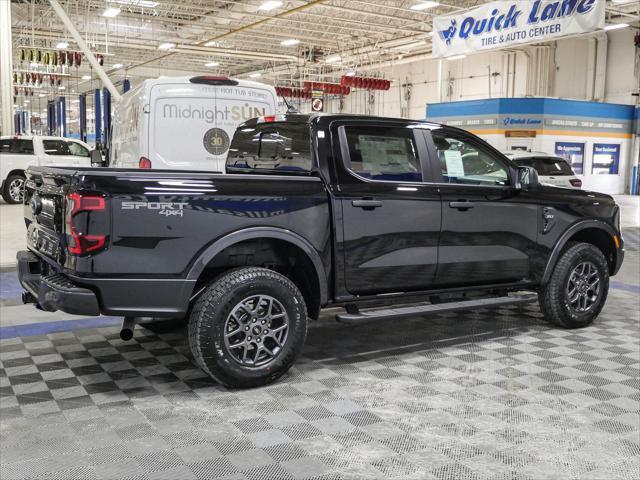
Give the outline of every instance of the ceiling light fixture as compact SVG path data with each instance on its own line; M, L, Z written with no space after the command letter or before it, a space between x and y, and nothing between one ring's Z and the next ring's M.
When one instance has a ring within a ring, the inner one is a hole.
M263 75L259 72L255 72L257 73L253 73L248 76L251 78L257 78L262 76Z
M629 27L629 25L625 23L619 23L617 24L610 24L605 26L604 29L606 31L615 30Z
M283 2L278 0L270 0L263 2L258 8L258 10L263 11L270 11L277 8L281 7L283 4Z
M168 50L176 47L176 43L166 42L165 43L161 43L158 47L159 50Z
M41 93L40 92L39 97L44 97L47 95L43 93Z
M409 50L417 47L426 45L426 41L422 40L406 44L391 47L391 49L396 50Z
M345 75L350 77L355 76L356 72L352 70L351 70L349 71L345 74Z
M117 3L122 5L142 7L143 8L154 8L158 6L160 2L148 0L111 0L112 2Z
M64 86L60 86L59 85L58 90L64 90L67 88Z
M325 60L326 63L336 63L341 61L341 56L337 54L335 54L327 57Z
M452 56L447 58L447 60L457 60L466 58L466 55L462 54L464 55L458 55Z
M219 66L219 62L213 61L205 63L206 68L207 67L215 67Z
M120 8L114 7L110 7L105 10L102 14L102 16L109 18L113 18L119 15L121 11Z
M410 7L411 9L416 11L420 11L432 8L438 6L439 6L439 2L433 1L422 1L418 3L417 3Z
M280 45L285 46L292 46L296 45L300 43L300 40L296 39L286 39L288 40L283 40L280 44Z
M123 64L119 63L115 63L117 64L113 64L112 68L117 69L119 69L123 67Z
M62 42L57 43L56 48L59 49L64 49L68 48L69 44L66 42L62 41Z
M85 75L81 77L83 81L84 80L90 80L91 78L91 76L89 75Z

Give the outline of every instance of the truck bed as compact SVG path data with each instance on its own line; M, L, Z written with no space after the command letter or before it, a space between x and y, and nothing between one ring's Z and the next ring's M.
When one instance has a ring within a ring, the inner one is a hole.
M313 176L248 174L212 174L207 172L100 168L84 169L66 168L33 168L28 170L25 197L25 220L27 225L29 249L48 261L52 269L64 273L76 283L101 292L102 312L123 315L134 307L138 310L179 313L186 309L196 281L206 259L207 248L229 234L250 230L269 229L283 231L294 230L301 240L317 251L327 253L323 261L330 266L330 218L327 192L321 179ZM68 196L75 192L104 196L106 207L104 215L90 214L86 228L90 231L97 228L108 237L104 249L94 254L76 256L69 254ZM154 306L140 300L140 295L144 296L152 292Z

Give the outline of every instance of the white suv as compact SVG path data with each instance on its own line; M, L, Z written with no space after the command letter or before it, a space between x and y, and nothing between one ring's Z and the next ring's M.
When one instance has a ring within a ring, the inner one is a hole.
M14 204L22 202L25 177L24 173L27 168L33 166L68 166L91 167L91 147L85 143L74 139L46 136L2 136L0 140L0 178L2 182L0 191L5 202Z
M565 159L556 156L538 152L516 151L503 152L509 158L519 166L526 166L533 167L538 173L540 182L556 186L575 188L582 188L582 180L577 177L569 164Z

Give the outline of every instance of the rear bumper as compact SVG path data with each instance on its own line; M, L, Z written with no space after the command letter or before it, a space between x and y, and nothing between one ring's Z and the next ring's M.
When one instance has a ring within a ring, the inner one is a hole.
M59 273L47 275L42 275L42 262L36 255L28 251L21 251L17 254L19 282L28 294L23 296L24 303L36 303L37 306L46 311L62 311L69 314L95 316L100 314L98 299L93 291L79 286L70 281L65 275Z
M53 272L45 261L30 251L22 251L17 253L19 281L27 293L23 297L24 303L34 303L40 308L47 311L63 311L70 314L92 316L100 314L118 316L147 317L147 316L173 318L186 316L195 284L195 280L171 279L82 277Z

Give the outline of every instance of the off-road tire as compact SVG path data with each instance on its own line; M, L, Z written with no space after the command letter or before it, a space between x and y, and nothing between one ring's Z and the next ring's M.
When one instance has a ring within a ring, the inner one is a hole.
M22 181L24 187L25 176L18 174L15 174L8 176L4 183L4 187L2 190L2 197L5 202L9 204L17 204L21 203L21 200L12 197L11 192L12 184L16 181Z
M556 265L549 281L538 293L540 307L545 319L563 328L579 328L588 326L596 319L605 304L607 298L609 285L609 270L607 262L602 252L596 246L586 243L570 242L565 248ZM600 289L596 300L591 309L585 312L578 312L569 305L569 299L567 293L567 286L569 278L573 271L582 262L589 262L596 267L600 280Z
M295 284L286 277L276 272L264 268L251 267L232 270L223 274L212 282L199 297L194 306L189 319L188 330L189 345L196 362L206 373L225 386L237 388L248 388L261 386L273 382L289 370L302 350L307 332L307 311L303 296ZM287 336L279 352L270 363L263 366L247 366L238 362L225 346L225 322L234 308L244 299L257 295L269 295L281 303L288 316L289 328Z

